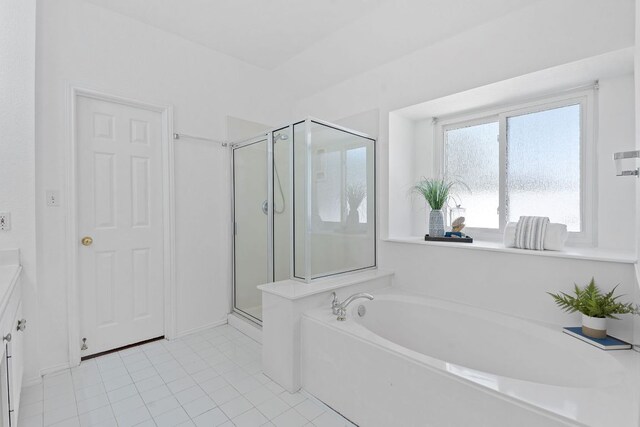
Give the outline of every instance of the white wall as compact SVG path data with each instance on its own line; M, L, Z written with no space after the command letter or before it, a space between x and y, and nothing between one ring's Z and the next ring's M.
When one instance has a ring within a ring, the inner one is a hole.
M26 355L25 377L28 382L38 376L38 349L37 345L38 325L36 278L35 189L35 50L36 4L35 0L0 0L0 84L0 128L2 133L0 140L0 212L11 212L12 227L10 231L0 232L0 249L20 248L23 273L24 310L29 326L26 335Z
M598 113L598 145L597 149L598 193L598 247L617 249L633 252L635 248L636 228L635 224L636 210L636 197L635 192L636 180L616 176L615 163L611 160L614 152L635 150L635 119L634 115L635 109L634 82L634 75L625 75L615 78L604 79L600 81Z
M437 176L434 165L434 122L432 117L415 120L393 111L389 115L389 140L393 140L393 149L389 150L389 188L397 189L389 193L389 208L388 235L398 237L421 236L427 233L428 206L424 199L411 191L411 187L419 180L425 177Z
M168 33L79 0L40 1L38 7L37 68L36 72L37 104L36 138L38 265L41 318L46 319L42 326L40 344L43 370L65 367L68 362L67 281L68 273L65 269L66 207L64 154L69 140L67 95L69 86L76 85L155 104L174 106L174 125L176 132L198 135L221 140L226 136L226 117L230 115L264 123L280 123L287 117L290 100L282 87L264 71ZM228 254L228 223L221 221L222 215L228 215L228 193L219 188L220 183L228 184L228 170L224 164L224 150L200 145L192 141L182 140L176 143L176 187L179 208L176 212L176 275L178 279L178 329L182 332L220 320L228 309L227 272L222 273ZM44 189L60 189L62 208L49 208L44 205Z
M228 169L228 150L217 144L191 140L184 138L175 143L175 211L177 220L175 233L176 239L176 280L178 287L176 294L177 320L177 334L180 335L209 326L226 322L230 299L229 240L230 218L227 200L229 200Z
M400 59L368 71L299 101L295 110L298 115L310 114L330 120L377 108L380 112L379 167L379 199L381 235L384 240L388 235L389 211L393 193L406 191L389 185L390 152L396 147L389 147L389 111L578 60L629 47L634 45L634 6L632 1L608 2L570 0L561 2L543 1L410 54ZM594 276L606 287L620 282L626 291L633 291L629 284L633 277L631 264L535 258L531 256L509 256L502 253L440 248L387 242L380 241L380 267L397 271L397 284L442 297L490 307L502 311L520 312L525 317L562 322L558 311L543 292L556 289L569 289L573 284ZM604 140L599 155L604 168L614 148L613 142ZM478 293L483 288L488 296L504 291L497 306ZM613 91L629 88L629 78L611 85ZM619 132L611 130L619 138L629 137L629 126ZM620 96L620 104L632 109L629 96ZM620 326L628 337L630 329L627 322ZM604 103L619 102L605 97ZM523 290L524 299L514 290Z
M394 140L398 141L393 150L388 150L388 159L389 169L396 172L389 175L389 187L397 190L389 192L388 213L389 217L394 219L393 228L393 234L397 236L413 236L412 228L413 216L413 202L414 198L410 198L410 187L415 182L413 157L416 144L416 135L415 122L399 114L389 113L389 134L394 136ZM377 200L380 205L382 200Z

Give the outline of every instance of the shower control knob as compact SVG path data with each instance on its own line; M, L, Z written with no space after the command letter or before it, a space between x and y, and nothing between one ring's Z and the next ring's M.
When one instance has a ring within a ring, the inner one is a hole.
M22 319L18 321L17 327L17 331L24 331L26 328L26 319Z
M6 343L11 342L12 338L12 336L11 333L8 334L7 335L3 337L3 341L8 342Z

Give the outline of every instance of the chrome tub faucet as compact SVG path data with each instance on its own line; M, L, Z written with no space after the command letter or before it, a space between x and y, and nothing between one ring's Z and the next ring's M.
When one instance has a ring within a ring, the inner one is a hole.
M363 299L373 300L374 298L371 294L365 293L357 293L350 296L345 300L343 302L339 302L336 293L332 291L332 311L334 315L337 315L337 321L346 321L346 310L349 304L355 300L359 299Z

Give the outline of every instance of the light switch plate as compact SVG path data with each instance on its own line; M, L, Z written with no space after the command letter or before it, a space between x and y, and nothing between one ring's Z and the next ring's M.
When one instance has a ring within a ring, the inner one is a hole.
M0 231L9 231L11 228L11 216L9 212L0 212Z
M55 190L47 190L46 193L46 202L47 206L54 207L60 206L60 200L59 191Z

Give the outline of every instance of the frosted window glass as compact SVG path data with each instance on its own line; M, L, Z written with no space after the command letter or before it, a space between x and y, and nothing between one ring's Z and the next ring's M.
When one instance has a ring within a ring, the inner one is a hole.
M509 221L516 221L523 215L548 216L551 221L567 224L569 231L577 232L581 231L580 215L580 105L573 105L534 113L509 117L507 121L507 181L508 215Z
M460 187L456 192L456 202L461 204L466 210L466 223L468 227L489 228L499 228L499 144L498 140L499 128L498 121L484 124L449 130L445 131L445 171L448 177L459 180L467 185L471 191L463 191Z

